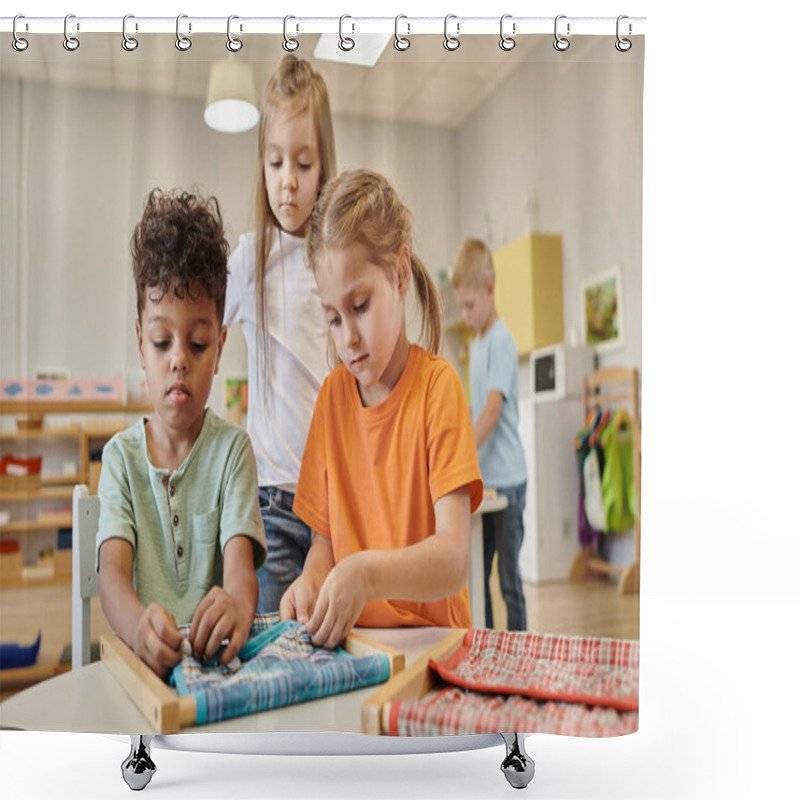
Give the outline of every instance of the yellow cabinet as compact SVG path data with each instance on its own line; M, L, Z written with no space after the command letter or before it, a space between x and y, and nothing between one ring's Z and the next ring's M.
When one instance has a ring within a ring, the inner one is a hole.
M519 355L524 355L535 349L564 341L562 258L562 243L560 235L529 234L519 238L502 248L493 255L496 278L495 283L495 293L497 310L514 337Z

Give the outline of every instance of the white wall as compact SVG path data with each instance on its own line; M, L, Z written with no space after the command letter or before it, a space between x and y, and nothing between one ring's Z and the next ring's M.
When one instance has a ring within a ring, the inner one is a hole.
M566 64L550 61L524 63L461 127L458 134L460 201L460 237L486 237L494 251L529 231L561 234L563 243L564 338L570 341L570 328L582 337L581 283L616 266L621 269L624 346L600 357L598 363L642 368L641 324L642 272L641 245L642 217L642 63L639 59L624 61L613 56L608 60L599 59ZM608 559L623 566L634 559L635 544L632 532L605 537ZM530 382L528 361L520 360L520 392L525 395ZM528 518L534 515L533 503L540 499L529 484Z
M202 122L203 104L201 100L58 86L49 83L3 79L0 83L2 226L0 277L2 281L2 332L0 372L4 377L33 376L38 368L66 367L75 376L115 376L126 370L139 373L134 335L135 299L130 271L129 240L147 194L154 186L195 188L218 197L231 246L235 248L239 235L253 227L257 131L232 136L213 132ZM434 176L456 173L455 133L448 129L417 125L370 122L351 117L339 117L334 120L340 170L361 165L385 172L415 215L416 248L431 270L444 267L457 242L458 208L456 186ZM246 374L244 343L239 330L230 334L219 376ZM211 402L218 411L223 410L224 380L216 380Z
M19 108L19 82L0 80L0 376L13 375L19 346L18 336L19 326L19 285L17 265L20 257L17 232L19 225L19 184L17 177L20 148L19 130L20 126L18 116L8 111Z
M571 327L581 334L580 283L617 265L622 272L625 347L604 357L600 362L641 368L642 64L597 61L562 64L555 62L523 63L489 100L482 105L458 131L461 235L487 237L487 223L493 251L531 230L562 235L563 244L565 336Z

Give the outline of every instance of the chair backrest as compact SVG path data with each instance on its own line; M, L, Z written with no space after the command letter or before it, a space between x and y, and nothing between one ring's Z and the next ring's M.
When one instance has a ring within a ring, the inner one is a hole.
M89 496L87 485L75 485L73 496L73 542L72 599L72 668L76 669L90 662L91 597L99 595L98 578L95 563L96 534L98 529L100 504L98 496Z

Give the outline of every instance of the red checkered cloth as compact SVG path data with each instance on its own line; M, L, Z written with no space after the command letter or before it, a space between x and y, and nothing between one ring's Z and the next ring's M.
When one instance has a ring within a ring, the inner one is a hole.
M585 737L609 737L629 734L638 730L638 712L622 712L597 706L591 708L579 703L544 702L517 695L507 696L471 692L449 687L430 699L419 701L393 701L389 708L389 733L402 736L450 735L509 732L545 733Z
M463 688L496 694L516 694L543 700L554 700L598 706L624 711L638 711L639 641L604 638L470 629L460 649L445 661L437 663L432 660L428 663L446 682Z

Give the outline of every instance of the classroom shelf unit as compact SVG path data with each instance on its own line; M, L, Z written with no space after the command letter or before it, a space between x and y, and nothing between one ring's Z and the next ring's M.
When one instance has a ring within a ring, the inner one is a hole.
M113 435L130 424L151 407L104 401L72 401L68 402L0 400L0 455L11 454L25 458L42 456L41 475L23 477L3 476L0 489L0 599L3 605L4 640L32 640L43 625L42 614L49 613L36 599L44 589L61 592L60 586L67 588L71 581L72 558L69 535L72 527L71 498L75 484L85 483L96 491L100 462L91 458ZM48 677L61 669L52 654L60 651L70 640L67 626L63 632L63 641L49 642L46 649L51 655L31 666L13 670L0 670L0 690L5 691L8 682L25 684ZM27 613L28 605L39 610Z

